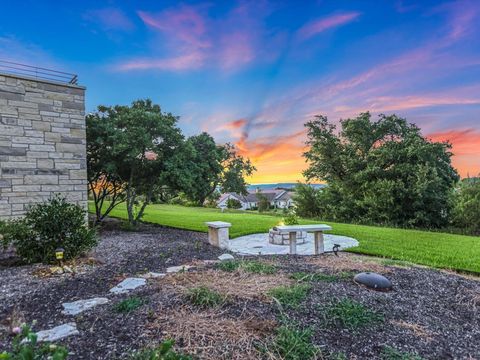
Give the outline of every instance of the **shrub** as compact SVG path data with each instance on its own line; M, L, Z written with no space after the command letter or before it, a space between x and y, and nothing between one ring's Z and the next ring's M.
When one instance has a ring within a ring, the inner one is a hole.
M28 209L24 219L15 221L9 225L7 233L19 256L29 263L39 262L50 263L55 261L55 250L58 248L64 248L64 260L71 259L89 250L96 245L97 240L95 229L89 229L85 222L86 218L86 212L80 207L74 204L68 203L65 198L59 196L55 196L46 202L33 205Z
M31 331L30 326L24 325L21 330L21 333L14 338L12 345L12 352L5 352L0 353L0 360L45 360L49 359L56 360L61 360L66 359L68 355L68 351L65 347L53 345L47 343L39 344L37 342L37 335Z
M174 340L170 339L161 343L158 347L150 349L145 349L133 354L130 358L132 360L192 360L191 356L176 353L173 349Z
M193 304L204 308L211 307L216 307L221 305L226 301L226 297L215 291L208 288L204 286L199 287L190 289L187 292L187 299Z
M268 294L278 301L281 305L292 308L299 308L300 304L307 296L311 288L311 285L301 284L297 284L290 286L281 286L270 290Z
M321 202L321 189L317 189L309 184L304 184L298 183L296 187L294 192L293 199L295 203L296 208L296 212L299 216L307 218L313 218L321 216L322 211Z
M12 220L5 222L0 222L0 233L1 237L0 241L1 241L0 245L5 249L9 246L14 244L16 239L22 239L27 238L33 236L30 229L23 220L15 219L17 220Z
M299 223L299 219L295 212L296 211L291 210L289 211L288 211L286 216L284 217L283 221L285 225L298 225Z
M242 205L240 201L236 199L231 198L227 200L226 204L228 209L238 209L242 208Z
M467 231L474 234L480 234L480 179L467 179L463 180L454 196L453 221L454 225Z

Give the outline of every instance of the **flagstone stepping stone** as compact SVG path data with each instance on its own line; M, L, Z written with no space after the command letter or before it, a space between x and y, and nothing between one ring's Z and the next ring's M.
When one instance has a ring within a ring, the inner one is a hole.
M146 279L144 278L136 278L130 277L132 278L127 278L125 279L116 286L114 288L110 289L110 292L117 294L125 293L129 291L133 290L139 287L146 285Z
M230 255L232 254L224 253L226 254L223 254L219 256L218 257L219 260L223 261L234 260L234 256Z
M388 291L392 289L392 284L390 280L383 276L379 274L371 272L363 272L358 274L354 276L354 281L371 289L381 291Z
M78 335L79 333L74 322L70 322L72 323L68 323L52 328L52 329L40 331L36 333L37 337L37 341L42 342L46 341L51 342L55 341L60 340L69 336Z
M166 271L168 273L186 272L187 271L192 268L194 268L194 266L188 265L179 265L181 266L176 266L168 267Z
M167 275L165 273L149 272L142 275L142 278L148 279L155 278L161 278Z
M92 298L90 299L80 300L68 303L63 303L62 305L64 309L62 313L66 315L76 315L87 310L96 306L108 303L110 301L106 298Z

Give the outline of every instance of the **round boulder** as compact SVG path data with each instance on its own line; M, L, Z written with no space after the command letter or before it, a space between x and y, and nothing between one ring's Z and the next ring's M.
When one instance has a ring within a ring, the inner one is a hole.
M367 288L379 291L390 291L392 288L392 284L390 280L383 276L379 274L370 272L363 272L358 274L354 277L354 281L359 284L366 286Z

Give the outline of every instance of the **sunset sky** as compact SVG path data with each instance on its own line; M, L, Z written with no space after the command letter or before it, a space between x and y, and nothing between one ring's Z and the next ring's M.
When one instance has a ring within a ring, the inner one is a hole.
M303 124L317 114L324 114L334 121L366 111L399 115L418 125L426 136L435 140L449 140L453 143L454 165L463 176L480 174L480 0L450 1L402 0L234 1L51 1L3 0L0 12L0 58L77 73L81 84L87 87L87 112L99 105L127 104L138 98L150 97L167 111L180 116L180 126L188 136L207 130L219 143L230 142L235 143L241 153L251 158L258 170L250 180L253 184L302 180L301 171L306 167L303 157L305 134Z

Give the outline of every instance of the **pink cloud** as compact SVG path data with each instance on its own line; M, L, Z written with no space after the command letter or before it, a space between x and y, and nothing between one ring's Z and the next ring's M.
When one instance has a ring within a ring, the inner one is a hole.
M300 28L298 32L299 38L306 39L325 31L329 29L337 27L351 22L356 19L360 16L360 12L350 12L348 13L332 15L328 17L316 20L309 23Z
M197 52L170 58L156 59L135 59L118 65L117 70L121 71L154 69L161 70L180 71L197 69L203 66L205 59L203 54Z
M118 30L129 31L133 29L134 25L132 21L120 10L115 8L104 8L106 9L91 10L84 14L84 18L88 20L94 21L100 24L104 30Z
M175 71L182 70L187 71L211 66L227 72L236 71L256 61L270 62L275 60L279 53L272 48L283 45L275 36L265 29L263 19L269 9L260 3L251 2L244 2L234 8L222 18L213 18L208 16L207 7L181 5L155 14L144 11L137 11L138 15L145 25L161 37L162 56L152 55L151 59L143 58L127 60L115 66L114 70L126 71L146 69L169 70ZM152 52L157 52L156 47Z

